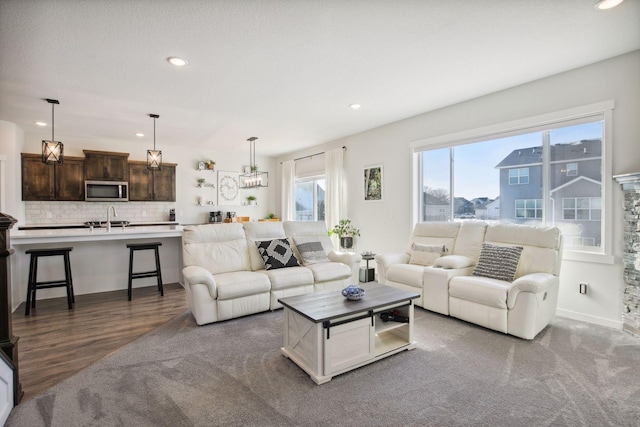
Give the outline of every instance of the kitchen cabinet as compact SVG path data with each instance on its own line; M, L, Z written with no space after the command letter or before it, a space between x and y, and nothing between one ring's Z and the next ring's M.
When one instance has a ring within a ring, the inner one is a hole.
M32 154L22 153L22 201L84 201L84 158L64 156L63 164L48 164L42 163L40 154Z
M129 172L128 161L129 153L122 153L85 150L83 151L85 155L84 172L86 180L129 181Z
M142 161L129 161L129 201L176 201L176 164L163 163L161 170L151 171L147 169L146 162Z

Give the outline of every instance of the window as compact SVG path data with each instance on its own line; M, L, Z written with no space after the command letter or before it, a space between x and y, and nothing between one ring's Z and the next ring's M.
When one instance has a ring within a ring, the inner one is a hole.
M419 172L420 203L416 204L416 213L421 220L463 221L473 218L494 222L528 223L559 227L566 238L565 248L587 252L603 253L605 230L611 230L608 222L603 220L605 191L610 185L603 183L603 170L610 170L610 163L605 164L605 121L610 119L613 102L605 102L591 107L604 109L587 111L587 107L567 111L567 121L561 118L562 113L549 114L542 120L538 117L501 125L510 131L501 132L497 126L419 141L414 144ZM607 237L608 255L611 249L611 238Z
M325 181L324 177L316 177L296 180L295 187L295 219L298 221L323 221L325 218Z
M529 218L542 219L542 199L516 199L515 204L515 218L522 219Z
M509 169L509 185L528 184L529 182L529 168L518 168L514 169Z
M600 221L601 217L601 198L597 197L580 197L576 198L563 198L562 202L563 206L563 220L594 221Z

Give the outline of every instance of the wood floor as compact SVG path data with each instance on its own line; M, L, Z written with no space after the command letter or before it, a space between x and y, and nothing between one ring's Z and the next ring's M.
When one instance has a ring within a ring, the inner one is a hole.
M132 301L127 301L127 290L85 295L76 295L76 302L73 310L67 310L66 297L46 300L38 300L36 308L26 317L24 303L12 314L13 334L18 337L20 380L24 393L22 402L32 398L50 387L117 350L132 341L187 310L184 288L179 284L164 284L164 297L160 296L155 286L133 289Z

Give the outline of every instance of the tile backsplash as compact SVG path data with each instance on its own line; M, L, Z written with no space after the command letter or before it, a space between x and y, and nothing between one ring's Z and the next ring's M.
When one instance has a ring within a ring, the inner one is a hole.
M124 220L132 222L150 222L169 221L169 210L175 207L175 202L128 202L124 203L92 202L27 201L25 205L25 215L26 225L55 224L80 224L84 222L93 220L106 221L107 215L107 209L111 204L115 205L118 216L112 220Z

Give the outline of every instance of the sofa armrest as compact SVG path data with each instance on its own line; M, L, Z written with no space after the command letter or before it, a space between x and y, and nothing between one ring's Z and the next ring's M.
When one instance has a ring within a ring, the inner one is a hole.
M217 286L215 280L213 276L209 271L204 268L200 266L188 266L183 269L183 275L185 284L189 286L193 284L202 284L206 285L210 294L212 299L217 299Z
M362 259L361 255L356 253L346 252L331 251L328 255L329 260L333 262L339 262L344 264L348 266L351 270L351 282L358 283L359 271L360 263Z
M394 264L409 264L410 256L406 253L386 253L384 254L379 254L375 256L376 266L377 264L378 279L379 284L385 284L387 271L390 266Z
M522 292L539 293L544 292L559 284L559 278L553 274L547 273L532 273L521 277L513 281L508 291L507 300L507 308L512 309L515 305L518 294Z

